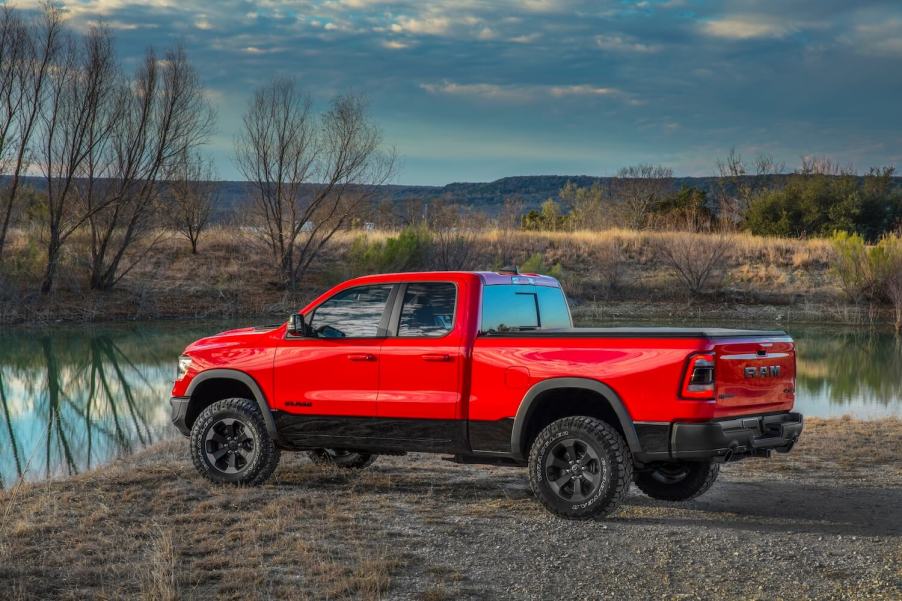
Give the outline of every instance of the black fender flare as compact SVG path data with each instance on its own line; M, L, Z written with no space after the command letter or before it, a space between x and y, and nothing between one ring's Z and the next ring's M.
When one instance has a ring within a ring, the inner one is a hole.
M186 391L187 397L193 397L193 393L199 385L208 380L217 379L235 380L247 386L255 400L266 425L268 433L274 440L278 440L278 435L272 414L265 396L256 381L248 374L239 370L218 368L204 371L199 373L193 378Z
M537 383L530 388L525 395L518 409L511 434L511 451L516 458L523 459L527 451L523 446L526 426L537 401L541 394L550 390L568 388L575 388L593 391L601 395L608 403L616 415L619 421L629 447L633 454L641 453L641 447L634 423L628 411L617 393L604 383L590 378L568 377L546 379Z

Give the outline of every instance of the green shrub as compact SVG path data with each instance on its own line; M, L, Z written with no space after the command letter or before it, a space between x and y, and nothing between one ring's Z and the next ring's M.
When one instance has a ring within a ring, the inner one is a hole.
M842 289L850 301L858 303L862 301L877 302L889 298L887 286L889 280L900 261L898 257L902 255L899 237L892 235L884 237L877 245L868 246L861 235L838 231L833 234L831 241L834 256L831 269L837 278Z
M536 273L544 275L549 275L556 278L560 278L563 274L563 270L559 262L549 266L546 264L543 254L538 252L531 255L528 259L518 266L519 271L523 273Z
M408 271L427 268L432 244L432 236L428 229L421 227L407 227L394 237L390 237L383 241L370 241L364 234L354 240L348 254L349 265L355 273L379 273Z

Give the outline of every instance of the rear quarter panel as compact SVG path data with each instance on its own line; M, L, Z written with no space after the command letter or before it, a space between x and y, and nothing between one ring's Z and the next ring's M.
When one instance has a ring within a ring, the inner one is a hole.
M628 410L633 420L646 422L699 421L734 415L762 412L762 405L711 401L688 400L680 398L682 379L689 355L695 352L717 350L717 344L706 338L668 338L664 337L630 338L568 338L478 337L474 343L469 416L471 420L496 420L514 417L524 396L533 385L550 378L569 377L593 379L605 384L615 391ZM767 411L791 410L794 396L786 394L774 399L766 407ZM724 349L732 353L736 346ZM740 339L731 344L743 344Z

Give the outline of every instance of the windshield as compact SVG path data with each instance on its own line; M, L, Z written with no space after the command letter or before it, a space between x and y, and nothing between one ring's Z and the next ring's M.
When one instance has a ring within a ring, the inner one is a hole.
M509 331L570 328L572 324L568 307L562 289L554 287L530 285L491 285L483 287L481 333L495 333Z

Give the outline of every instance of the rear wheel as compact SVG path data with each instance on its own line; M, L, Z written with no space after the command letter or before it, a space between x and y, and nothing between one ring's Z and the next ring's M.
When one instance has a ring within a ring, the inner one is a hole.
M650 497L657 499L676 502L689 500L699 496L711 488L716 479L719 472L719 464L708 462L683 462L653 465L650 469L636 473L635 482L639 489Z
M278 465L280 452L269 435L256 403L247 399L233 398L218 401L203 410L193 425L190 439L192 460L199 473L213 482L252 485L257 485L267 480Z
M309 458L315 463L320 464L329 464L344 468L355 469L361 469L369 466L375 461L376 455L363 452L352 451L344 449L330 449L323 448L311 450L307 453Z
M614 512L627 492L632 475L632 460L624 439L614 428L600 420L583 415L556 420L541 431L532 445L529 457L529 481L535 496L553 513L571 519L585 519L601 517Z

